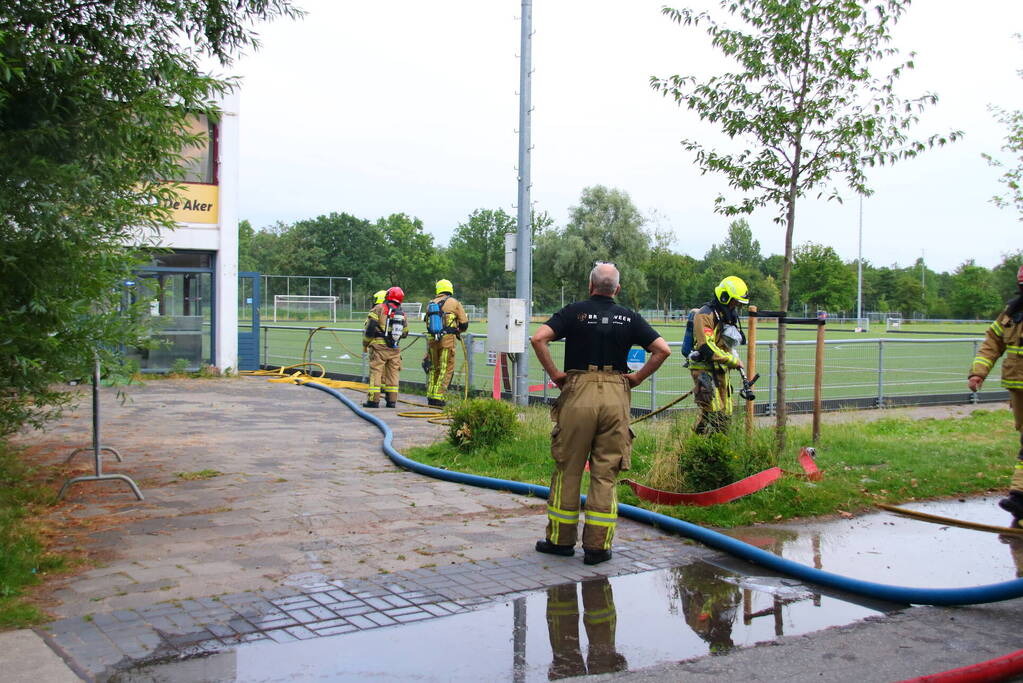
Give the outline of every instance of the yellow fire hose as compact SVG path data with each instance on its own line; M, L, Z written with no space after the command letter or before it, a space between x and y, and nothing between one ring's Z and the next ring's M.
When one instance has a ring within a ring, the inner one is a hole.
M356 354L346 347L337 334L323 325L309 331L303 350L302 357L306 361L272 370L245 371L238 374L249 376L267 376L271 382L302 384L313 380L332 388L343 388L368 393L368 385L362 382L326 379L326 370L322 364L312 361L309 352L313 336L323 329L331 333L342 350L355 357L361 357L361 354ZM425 419L434 424L448 424L450 419L443 410L438 411L435 406L398 398L398 402L427 410L417 410L401 411L395 414L401 417ZM463 388L463 400L467 399L469 394L468 377L467 348L464 340L458 336L463 353L461 371ZM298 368L317 368L320 374L316 376L304 372ZM419 341L418 336L400 350L405 351Z

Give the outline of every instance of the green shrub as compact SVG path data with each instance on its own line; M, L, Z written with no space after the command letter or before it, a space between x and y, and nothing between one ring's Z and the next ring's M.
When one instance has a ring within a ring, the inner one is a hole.
M721 433L706 435L690 434L680 444L678 459L681 478L685 491L698 492L719 488L735 481L731 464L739 459L739 455L727 435Z
M677 445L678 479L682 491L696 492L714 489L734 482L776 465L778 461L774 445L773 432L769 429L755 429L751 438L746 436L742 423L734 421L729 431L710 435L693 434L690 420L680 420L673 426L671 442Z
M451 410L451 422L448 432L448 441L463 451L471 451L492 446L513 436L517 430L518 423L515 409L507 403L487 398L470 399L459 404Z
M172 364L170 370L170 374L181 375L187 373L189 363L186 358L176 358Z

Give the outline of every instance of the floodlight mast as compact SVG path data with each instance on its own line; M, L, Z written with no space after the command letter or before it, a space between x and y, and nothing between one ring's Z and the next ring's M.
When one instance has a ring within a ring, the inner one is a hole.
M531 156L531 72L532 0L521 0L520 83L517 226L516 255L516 297L524 301L527 336L532 313L531 238L530 164ZM520 405L528 405L529 351L527 346L515 365L515 400Z

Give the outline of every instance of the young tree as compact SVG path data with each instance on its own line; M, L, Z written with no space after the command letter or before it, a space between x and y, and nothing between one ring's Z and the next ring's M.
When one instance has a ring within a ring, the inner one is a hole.
M1011 163L987 154L982 155L993 167L1005 169L999 180L1005 187L1006 192L992 197L992 202L1001 208L1012 207L1020 214L1019 220L1023 222L1023 111L1008 109L995 105L989 105L989 109L995 117L1006 129L1006 138L1001 150L1012 156ZM1019 70L1017 74L1023 77L1023 70ZM1017 39L1023 37L1017 34Z
M792 246L798 200L810 193L840 199L837 181L844 179L852 191L868 195L865 168L908 158L959 135L934 136L924 141L910 141L906 136L924 106L937 100L932 93L905 101L895 93L894 85L902 71L913 66L912 59L894 65L884 78L876 78L871 71L878 63L895 61L898 52L889 46L891 28L911 3L906 0L720 0L721 10L742 22L738 29L722 25L707 13L667 8L662 11L679 25L705 25L713 45L737 63L738 69L699 82L692 76L676 75L666 79L651 78L652 87L696 112L701 119L717 124L740 148L736 151L714 149L692 138L683 142L704 172L724 173L729 187L741 194L737 202L718 196L714 209L726 215L748 213L767 204L779 210L775 221L785 226L785 252L780 284L780 306L785 311L789 305ZM785 327L780 325L778 342L776 435L779 447L785 446Z
M226 65L240 49L257 44L250 22L295 14L288 0L211 0L84 2L78 0L6 1L0 16L0 256L0 436L27 422L38 426L70 402L74 395L52 388L61 380L88 375L96 354L106 361L116 361L121 344L137 342L143 333L139 317L119 311L123 285L137 262L126 245L149 245L160 230L173 227L166 204L175 198L172 188L154 180L175 177L181 150L202 137L188 133L187 118L197 112L216 119L215 100L230 84L210 76L199 62L209 57Z

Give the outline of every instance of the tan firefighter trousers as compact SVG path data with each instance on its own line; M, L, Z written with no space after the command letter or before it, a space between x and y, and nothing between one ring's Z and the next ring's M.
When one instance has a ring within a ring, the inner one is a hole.
M388 401L393 403L396 399L399 386L399 378L401 367L401 358L399 349L390 348L383 344L374 343L369 345L369 373L368 400L372 402L377 401L379 393L385 393Z
M616 478L619 471L629 469L631 462L632 433L630 429L630 388L624 375L614 371L608 366L601 370L592 366L589 372L570 371L560 396L551 411L555 424L552 434L551 453L555 463L548 502L547 540L557 545L575 545L579 518L581 481L586 463L590 465L590 480L582 541L583 549L602 550L611 548L617 520Z

